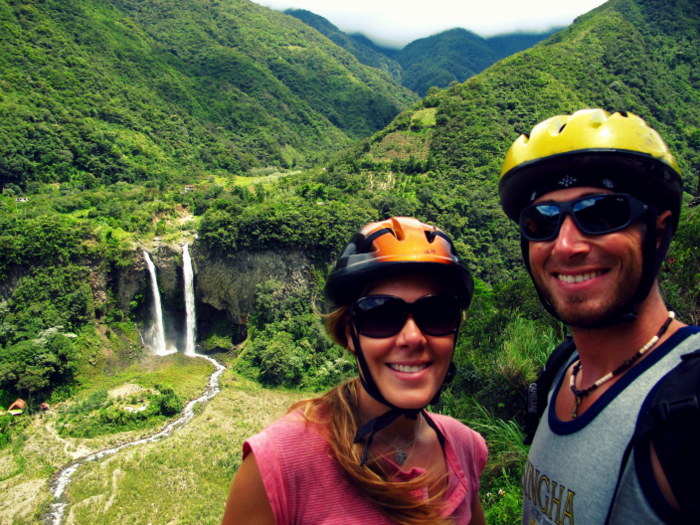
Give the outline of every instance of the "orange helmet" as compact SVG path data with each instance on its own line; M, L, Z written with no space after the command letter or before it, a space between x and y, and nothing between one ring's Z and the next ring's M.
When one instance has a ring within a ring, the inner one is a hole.
M425 273L438 276L451 284L456 295L465 308L470 304L473 291L473 280L468 270L455 251L451 238L438 228L409 217L393 217L386 220L367 224L359 232L355 234L337 261L326 282L326 295L332 306L336 307L349 303L361 294L366 285L379 279L403 273Z

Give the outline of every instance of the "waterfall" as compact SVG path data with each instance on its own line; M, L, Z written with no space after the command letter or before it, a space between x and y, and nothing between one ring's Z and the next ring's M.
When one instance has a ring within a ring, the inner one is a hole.
M195 355L196 329L196 319L192 262L187 244L183 244L183 263L184 285L186 316L186 327L185 354L190 356Z
M161 303L157 280L156 269L148 253L144 250L144 255L148 268L150 276L153 299L153 325L151 331L151 345L156 355L164 355L171 353L166 347L163 319Z

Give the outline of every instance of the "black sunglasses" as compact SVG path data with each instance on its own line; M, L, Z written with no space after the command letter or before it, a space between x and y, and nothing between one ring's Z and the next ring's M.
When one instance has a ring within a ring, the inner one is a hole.
M583 233L589 235L601 235L614 232L625 228L634 222L650 208L643 202L628 194L595 194L564 202L542 202L531 205L523 209L520 215L520 227L522 235L530 241L548 241L556 238L564 218L567 214L571 215L578 229Z
M410 304L398 297L389 295L370 295L359 298L353 305L351 312L352 322L359 333L367 337L376 338L390 337L400 332L405 325L408 315L411 315L423 333L433 336L445 336L456 332L460 323L462 309L458 298L447 293L423 296Z

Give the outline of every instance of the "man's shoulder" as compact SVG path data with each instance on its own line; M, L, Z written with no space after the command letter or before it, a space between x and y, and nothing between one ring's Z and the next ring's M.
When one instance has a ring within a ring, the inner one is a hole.
M684 339L679 363L660 380L647 397L638 418L635 430L635 443L641 444L641 450L649 451L648 443L652 443L662 469L674 495L685 515L696 517L700 510L700 502L697 497L700 486L696 473L700 466L700 375L700 331L695 326L694 334Z
M700 326L692 325L686 325L678 330L677 333L680 339L679 344L698 344L700 341Z

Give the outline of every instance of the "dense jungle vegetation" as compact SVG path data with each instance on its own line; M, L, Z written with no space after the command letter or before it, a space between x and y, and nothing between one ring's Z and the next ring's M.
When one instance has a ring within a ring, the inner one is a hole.
M248 340L225 356L239 374L267 387L321 391L351 373L354 367L324 333L318 313L323 310L322 282L332 260L359 225L391 215L413 215L450 232L477 278L477 293L457 346L457 376L437 409L464 419L486 435L492 456L483 483L488 523L512 523L519 506L519 475L525 451L519 426L525 388L565 330L542 310L521 266L516 230L501 213L496 195L500 163L511 141L538 121L555 114L593 106L639 113L667 139L683 170L687 203L661 279L669 304L685 322L700 323L700 207L696 207L700 161L700 18L694 0L612 0L534 47L503 60L468 81L445 90L433 88L420 100L382 71L360 64L353 56L296 19L243 0L190 1L185 4L132 0L55 1L0 1L0 187L0 405L6 406L20 395L32 403L68 401L101 376L111 377L143 357L138 313L148 299L143 287L127 305L117 297L119 272L132 266L152 239L175 244L196 234L202 251L223 258L247 250L303 251L313 260L315 282L304 290L273 279L260 284L248 322ZM95 433L119 432L163 421L181 406L182 397L167 380L145 394L156 408L142 416L124 417L100 389L62 419L61 433L79 435L91 432L77 424L81 414L90 414ZM0 446L21 448L25 423L0 420ZM226 464L227 475L236 471L238 456Z

